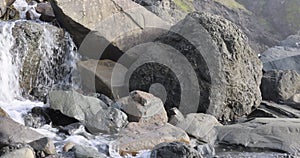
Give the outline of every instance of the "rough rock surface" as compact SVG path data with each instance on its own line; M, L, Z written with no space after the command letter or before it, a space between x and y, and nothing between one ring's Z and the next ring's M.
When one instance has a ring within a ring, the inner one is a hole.
M217 142L221 144L228 145L238 145L243 146L249 148L254 148L269 149L281 151L289 153L299 157L300 150L299 146L300 136L300 123L299 119L275 118L257 118L244 123L231 125L227 126L217 127L218 135Z
M168 123L162 126L160 125L152 124L142 125L138 123L132 122L133 123L129 123L127 127L123 130L122 130L120 134L120 138L116 140L116 146L118 147L120 155L131 154L136 155L139 151L144 150L152 149L157 145L164 142L180 142L189 143L190 140L188 136L183 130L172 125Z
M23 148L14 150L14 151L7 153L6 154L1 156L1 158L21 158L19 157L26 158L35 158L35 154L33 150L31 148L25 147Z
M261 71L262 67L261 63L255 54L250 49L246 36L233 24L227 20L221 17L205 13L199 13L195 12L190 14L183 20L174 26L169 33L160 37L154 42L137 46L126 53L134 59L139 59L128 69L130 90L138 90L149 91L153 83L159 83L165 88L166 97L163 92L159 96L163 101L166 100L165 107L167 111L173 107L177 107L184 114L198 111L214 115L217 119L224 120L230 120L250 113L252 107L256 107L260 104L261 98L259 87L261 80L262 73ZM142 79L141 76L149 76ZM144 64L148 61L152 62Z
M264 100L270 100L279 103L283 103L297 93L300 92L300 76L297 72L289 70L284 71L278 70L271 70L265 73L264 74L262 79L261 88L262 96Z
M42 151L46 153L47 154L52 155L56 154L56 150L53 140L52 140L49 138L44 137L44 138L39 139L29 143L30 146L37 151Z
M151 152L151 158L157 158L161 157L168 158L202 158L201 154L196 150L192 148L184 143L180 142L172 142L170 143L162 143L156 146L155 147Z
M162 124L167 123L168 119L167 112L165 111L163 102L158 98L148 93L140 91L136 90L138 91L132 91L129 95L128 97L125 97L118 100L117 103L121 105L121 109L126 113L128 117L128 121L133 122L147 123L151 123Z
M25 95L31 95L35 96L39 99L44 99L45 96L50 87L54 87L54 86L58 81L62 81L66 77L70 70L68 66L63 66L66 58L69 52L66 53L68 46L64 30L46 23L39 23L32 21L17 21L12 29L12 34L15 38L15 44L13 47L12 52L19 55L18 59L22 63L22 67L20 71L20 85Z
M215 117L210 115L199 113L192 113L187 115L186 115L185 119L176 125L176 127L178 127L186 131L189 135L194 137L199 140L213 145L217 137L217 133L215 129L215 126L222 126Z
M163 28L167 30L169 27L168 23L158 17L143 7L131 1L115 0L104 0L100 1L96 0L82 0L74 2L71 0L49 0L52 6L57 19L61 26L67 30L72 35L74 40L78 47L80 46L79 52L91 58L100 59L100 57L108 45L112 44L118 47L119 50L125 51L137 44L152 40L159 36L162 30L158 30L155 28ZM111 59L111 56L115 56L117 52L115 51L108 51L109 54L107 59Z
M73 117L83 123L86 127L91 133L97 133L101 132L110 133L114 133L120 131L127 123L127 116L121 111L115 108L109 107L104 103L100 100L94 97L84 96L75 91L54 91L49 93L50 105L51 109L60 110L64 114L70 117Z
M106 156L105 155L98 152L97 149L96 149L92 147L77 145L76 144L74 148L75 152L75 158L104 158L108 157Z
M0 147L2 147L8 145L12 143L28 143L33 141L44 137L44 136L31 129L28 127L26 127L16 122L9 118L4 117L0 117L0 134L1 132L0 139Z

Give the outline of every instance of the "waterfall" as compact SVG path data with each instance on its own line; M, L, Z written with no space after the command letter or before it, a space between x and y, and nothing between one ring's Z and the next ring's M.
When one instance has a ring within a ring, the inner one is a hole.
M79 88L80 79L76 69L76 63L80 58L76 52L76 47L69 34L60 29L45 23L21 20L17 21L5 22L0 21L0 107L4 109L14 120L20 123L23 123L22 115L35 106L46 106L41 102L36 100L46 96L50 90L57 89L75 89ZM29 101L28 99L30 95L34 95L36 99Z

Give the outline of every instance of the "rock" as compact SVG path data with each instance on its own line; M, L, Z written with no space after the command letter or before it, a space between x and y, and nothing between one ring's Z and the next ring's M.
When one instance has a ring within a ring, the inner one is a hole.
M68 142L64 145L63 150L64 152L68 152L77 144L75 144L71 142Z
M215 154L215 149L213 145L209 144L200 144L202 145L198 145L197 144L196 149L199 153L205 157L210 157L215 155L216 153Z
M61 111L52 109L50 108L46 108L45 111L47 115L48 115L50 119L52 124L56 126L65 126L75 123L77 123L80 122L76 119L75 118L64 115Z
M37 3L37 5L35 9L37 10L35 11L41 14L40 19L40 20L50 22L54 20L55 19L55 15L52 8L50 3Z
M280 118L300 118L300 110L298 110L294 108L290 105L282 104L277 104L273 102L263 101L262 101L261 105L255 110L250 114L249 113L248 118L259 117L263 117Z
M90 58L99 60L103 53L105 59L112 59L111 56L122 55L122 53L116 51L119 49L124 52L135 45L153 40L160 35L163 30L167 30L169 26L167 23L143 7L131 1L126 1L126 3L120 0L116 0L112 1L108 0L101 1L95 0L86 0L75 2L68 0L50 0L50 1L58 22L64 28L70 33L79 49L80 53ZM110 46L116 50L108 50L104 52L107 46ZM119 48L114 48L115 45ZM162 29L155 29L157 28L164 28ZM83 12L79 12L80 9Z
M27 115L24 116L24 120L25 126L36 128L38 128L46 124L48 124L52 121L51 120L49 116L46 112L44 108L40 107L35 107L31 109L31 113L30 111Z
M123 74L121 72L125 72L121 70L115 70L114 68L116 64L118 65L115 67L123 67L119 64L114 62L110 60L99 60L101 61L91 59L86 61L81 61L77 63L80 74L82 81L84 87L89 90L93 92L98 92L103 94L113 99L116 97L117 98L120 92L116 91L113 86L114 84L118 84L118 81L114 82L112 75L114 70L120 72L120 77L122 77ZM115 79L119 79L118 75L117 77L116 75ZM115 85L118 86L120 85Z
M26 158L35 158L35 154L33 150L31 148L25 147L24 148L18 149L13 151L1 156L1 158L21 158L19 157Z
M288 47L282 46L276 46L269 49L264 52L263 53L260 58L263 63L263 69L264 71L279 70L293 70L297 72L298 73L300 73L300 67L298 63L298 62L300 59L300 57L299 48Z
M278 103L282 103L286 101L290 98L295 94L300 91L300 76L297 72L288 70L287 71L275 70L271 70L263 74L261 88L262 96L264 100L270 100Z
M261 63L255 54L250 49L246 36L233 24L227 20L221 17L205 13L199 13L195 12L190 14L183 20L173 26L170 32L160 37L153 42L149 42L142 45L137 46L125 53L133 59L137 59L131 62L121 58L118 62L123 63L127 62L130 67L125 77L125 85L129 85L129 91L136 89L152 93L162 89L162 92L157 94L165 104L165 107L168 112L172 107L176 107L184 114L199 112L211 114L220 120L227 121L249 114L252 110L260 104L261 98L259 87L261 80L262 73L261 71L262 67ZM156 84L158 88L151 88Z
M293 95L290 99L285 102L286 104L298 110L300 110L300 94L298 94L300 93Z
M8 113L0 107L0 117L9 117Z
M4 20L17 19L18 19L19 14L18 12L12 4L16 1L14 0L2 0L2 2L0 2L0 19Z
M60 110L64 114L70 117L72 117L82 122L91 133L98 133L102 132L109 133L114 133L120 131L127 123L127 116L121 111L115 108L109 107L104 103L100 100L96 98L82 95L75 91L53 91L49 93L50 105L51 109Z
M123 156L127 154L136 155L139 151L152 149L157 145L164 142L180 142L189 143L190 140L188 136L183 130L172 125L168 123L162 126L161 125L151 124L143 125L133 122L128 124L128 125L125 129L121 131L119 139L116 140L115 145L118 147L120 155L124 155Z
M71 76L70 72L72 69L70 65L65 65L65 61L69 56L73 52L68 51L71 46L68 43L68 38L64 31L64 30L49 24L43 23L39 23L32 21L16 21L12 30L12 34L15 38L13 47L11 50L14 54L18 55L17 59L22 63L22 66L20 72L19 82L25 96L31 95L35 97L40 100L44 101L45 97L50 89L55 87L58 88L63 88L67 89L67 83L60 84L67 76Z
M162 124L167 123L168 119L166 111L165 111L163 102L158 98L148 93L136 90L131 92L128 97L125 97L118 100L117 103L121 104L121 109L126 113L128 117L128 121L133 122L147 123L151 123Z
M179 123L183 121L184 120L184 116L175 106L173 109L172 107L169 111L170 116L171 115L169 118L169 123L175 126Z
M193 113L186 115L185 119L176 125L178 127L186 131L189 135L194 137L199 140L213 145L217 137L217 133L215 129L216 126L222 126L215 117L210 115L199 113Z
M162 143L156 146L155 147L151 152L151 158L156 158L160 157L169 158L202 158L201 154L194 149L190 147L184 143L180 142L172 142L170 143Z
M47 154L52 155L56 154L56 150L53 140L52 140L49 138L44 137L44 138L39 139L29 143L29 144L34 150L38 151L42 151L46 153Z
M90 158L88 157L97 158L106 158L106 156L98 152L95 148L89 147L87 146L75 145L74 149L75 153L75 158Z
M293 155L299 155L300 124L299 119L277 118L256 118L244 123L231 125L227 126L221 126L217 127L218 137L217 141L219 144L230 145L235 145L242 146L248 148L257 148L264 149L265 152L267 149L281 151L289 153Z
M43 135L40 134L33 130L28 127L26 127L14 121L9 118L4 117L0 117L0 134L1 132L0 139L0 147L6 146L13 143L28 143L38 139L43 138Z

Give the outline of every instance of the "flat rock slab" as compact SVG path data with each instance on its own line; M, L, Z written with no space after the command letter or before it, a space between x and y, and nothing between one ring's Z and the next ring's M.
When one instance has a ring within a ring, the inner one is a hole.
M176 142L174 141L188 143L189 145L190 140L188 136L183 130L172 125L168 123L162 126L157 125L153 124L145 125L141 126L137 123L129 123L127 127L123 130L122 130L120 134L120 138L115 142L119 149L119 153L122 155L130 154L134 155L138 153L139 151L152 149L157 145L164 142Z
M44 136L33 130L28 127L22 125L16 122L9 118L5 117L0 117L0 147L2 147L8 145L12 143L28 143L33 141L44 137Z
M246 147L253 148L257 148L277 150L289 153L295 155L300 156L300 119L276 118L258 118L244 123L231 125L227 126L217 127L218 135L217 142L221 144L230 145L240 145Z

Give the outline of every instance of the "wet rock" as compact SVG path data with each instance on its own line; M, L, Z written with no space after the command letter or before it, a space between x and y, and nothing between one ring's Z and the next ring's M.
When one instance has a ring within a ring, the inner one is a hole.
M38 139L43 138L43 135L40 134L33 130L28 127L22 125L14 121L9 118L4 117L0 117L0 134L1 132L0 139L0 147L6 146L13 143L28 143Z
M189 143L190 140L188 136L183 130L172 125L167 123L167 124L160 126L162 125L151 124L143 125L133 122L129 123L125 129L121 131L120 136L119 134L120 138L115 141L116 145L118 148L121 155L131 154L132 155L136 155L139 151L152 149L157 145L164 142L176 142L174 141L180 142Z
M266 150L274 150L286 152L295 155L299 154L300 125L299 119L277 118L256 118L240 124L236 124L227 126L221 126L217 127L218 135L217 143L227 145L233 145L242 146L248 148L258 148Z
M9 117L8 113L0 107L0 117Z
M189 135L194 137L199 140L213 145L217 137L217 132L215 129L216 126L222 126L215 117L210 115L199 113L193 113L186 115L185 119L176 125L178 127L186 131Z
M160 157L169 158L202 158L201 154L197 151L184 143L180 142L173 142L169 143L162 143L156 146L155 147L151 152L151 158L156 158Z
M29 143L30 146L36 151L42 151L49 155L53 155L56 154L56 150L55 146L53 142L54 141L49 138L44 137L44 138L39 139Z
M40 20L44 21L49 22L53 21L55 19L55 15L52 8L50 3L38 3L35 9L37 10L35 11L41 14L40 19Z
M128 121L132 122L149 123L163 124L167 122L168 120L167 114L164 108L164 104L163 103L160 99L149 93L144 92L136 90L131 92L128 97L125 97L118 100L117 103L121 104L121 109L126 113L128 117Z
M199 153L205 157L211 157L215 155L216 153L215 154L215 149L213 145L209 144L200 144L202 145L197 145L195 148Z
M127 123L127 116L121 111L115 108L109 107L102 101L94 97L84 96L75 91L53 91L49 93L50 105L51 109L60 110L64 114L70 117L73 117L83 123L89 131L89 132L94 133L104 132L107 133L114 133L120 131Z
M300 91L300 76L297 72L289 70L284 71L278 70L272 70L265 73L264 74L262 80L261 88L262 96L264 100L270 100L279 103L283 103L286 101L298 92Z
M35 154L33 150L31 148L25 147L23 148L14 150L14 151L7 153L6 154L1 156L1 158L21 158L19 157L26 158L35 158Z
M96 149L92 147L87 146L75 145L74 149L75 153L75 158L85 158L89 157L98 158L106 158L106 156L105 155L98 152L97 149Z
M24 120L25 126L36 128L38 128L46 124L49 124L51 121L50 117L49 117L44 108L38 107L34 107L33 110L32 108L30 113L28 113L25 117L24 115Z
M60 81L63 81L70 72L70 66L64 64L66 59L70 53L67 48L68 44L66 39L67 37L65 34L64 30L49 24L43 23L39 23L32 21L17 21L12 29L12 34L15 38L13 49L11 51L19 55L17 59L22 62L22 66L20 72L20 87L22 88L24 96L33 96L42 101L44 101L47 94L50 89L56 87L67 88L66 82L64 85L59 85Z
M184 120L184 116L175 106L173 109L172 107L169 111L170 116L169 119L169 123L175 126L179 123L183 121Z
M51 121L52 124L58 126L65 126L75 123L79 122L78 120L72 117L67 116L60 111L59 110L55 110L50 108L46 108L45 111L49 117Z

